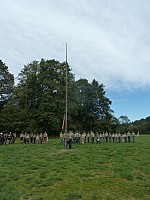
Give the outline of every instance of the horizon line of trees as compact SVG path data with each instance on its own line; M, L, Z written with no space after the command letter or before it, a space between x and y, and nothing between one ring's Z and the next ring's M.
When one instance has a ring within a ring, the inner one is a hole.
M18 76L18 84L14 86L14 75L10 73L7 66L0 59L0 129L4 131L14 131L18 133L23 131L30 132L35 132L46 131L49 133L58 134L61 130L63 120L65 111L65 100L66 78L66 63L53 60L46 60L42 59L39 61L34 61L24 66ZM111 109L111 100L106 97L106 93L104 89L104 85L99 83L95 78L90 84L87 79L80 79L75 82L75 76L72 72L72 70L67 63L68 78L67 76L68 88L68 130L77 131L89 131L91 130L101 132L105 131L118 132L125 132L129 130L142 131L142 127L137 123L131 123L127 116L121 116L117 119L113 114L114 113Z

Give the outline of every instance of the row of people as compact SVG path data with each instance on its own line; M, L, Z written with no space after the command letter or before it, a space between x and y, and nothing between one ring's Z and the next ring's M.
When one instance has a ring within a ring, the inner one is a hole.
M42 133L42 131L40 134L36 133L38 134L33 133L29 133L31 134L24 132L26 133L21 133L20 136L20 141L22 141L22 143L27 144L31 143L32 144L37 144L35 143L39 144L43 144L42 143L46 144L48 141L48 136L47 132Z
M106 132L108 131L101 133L97 133L99 132L94 133L93 131L87 132L89 133L84 132L82 133L78 132L74 133L71 131L68 133L60 133L60 143L61 145L63 141L66 137L67 140L72 140L72 143L86 143L92 142L93 144L96 140L97 143L108 142L114 142L118 143L123 142L135 142L135 136L140 134L139 133L139 131L136 135L134 131L133 130L130 134L129 130L127 133L120 134L122 133L111 133L113 134Z
M16 137L16 133L12 132L7 132L5 133L1 132L0 135L0 144L11 144L15 143Z

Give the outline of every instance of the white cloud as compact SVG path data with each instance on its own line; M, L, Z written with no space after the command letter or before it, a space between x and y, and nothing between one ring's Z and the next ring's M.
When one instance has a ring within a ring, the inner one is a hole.
M68 42L68 60L77 78L84 77L91 81L94 77L108 88L113 89L126 89L139 88L150 86L150 80L148 75L150 72L150 59L149 55L150 45L149 27L150 17L148 8L150 4L149 0L129 0L104 0L97 1L79 0L74 1L64 0L46 1L38 0L6 0L1 2L2 8L0 18L1 29L0 30L0 56L5 63L9 66L11 72L17 76L23 66L33 60L39 60L43 57L47 59L55 58L61 61L65 60L65 43Z

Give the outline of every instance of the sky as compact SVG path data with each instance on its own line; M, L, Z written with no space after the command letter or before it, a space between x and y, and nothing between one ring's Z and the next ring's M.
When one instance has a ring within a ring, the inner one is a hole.
M85 78L90 82L94 79L105 85L106 96L112 101L111 109L114 110L114 116L119 117L122 115L126 116L132 121L138 120L150 116L150 108L149 104L150 94L150 14L150 0L4 0L0 0L1 9L0 16L0 58L8 67L10 72L17 78L18 74L23 68L26 65L34 60L41 60L41 58L57 60L61 62L65 61L65 54L66 42L68 47L68 62L75 76L76 80L80 78Z

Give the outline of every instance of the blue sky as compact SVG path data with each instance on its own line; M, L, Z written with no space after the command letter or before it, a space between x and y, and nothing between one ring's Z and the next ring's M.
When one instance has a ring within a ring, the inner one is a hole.
M106 94L112 102L112 108L116 117L126 115L132 121L150 116L149 96L150 98L150 58L149 54L150 50L150 15L149 11L150 7L150 0L57 0L0 0L1 5L0 22L0 58L9 68L10 72L17 76L18 74L25 65L34 60L40 60L41 58L50 59L55 59L61 61L65 61L65 44L68 43L68 61L77 79L82 78L86 78L91 82L94 78L105 85Z

